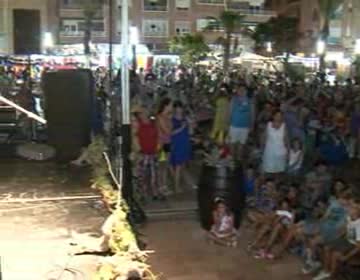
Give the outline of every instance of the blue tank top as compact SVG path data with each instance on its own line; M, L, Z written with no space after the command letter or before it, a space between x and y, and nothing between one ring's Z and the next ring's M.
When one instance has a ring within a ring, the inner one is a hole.
M231 122L231 126L233 127L240 128L248 128L250 127L251 115L251 104L249 98L245 97L234 96L232 100Z

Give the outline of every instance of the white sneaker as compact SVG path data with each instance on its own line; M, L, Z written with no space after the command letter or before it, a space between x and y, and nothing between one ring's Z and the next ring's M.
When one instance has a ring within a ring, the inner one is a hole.
M317 276L312 279L315 280L322 280L329 279L331 277L331 273L329 273L325 271L321 271Z

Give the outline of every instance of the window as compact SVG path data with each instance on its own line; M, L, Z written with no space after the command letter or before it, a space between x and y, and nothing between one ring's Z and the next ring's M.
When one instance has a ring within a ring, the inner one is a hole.
M81 6L82 2L81 4L81 0L62 0L63 7L64 6Z
M176 8L179 10L188 10L190 8L191 2L190 0L176 0Z
M199 4L204 4L221 5L225 4L225 0L197 0Z
M166 0L143 0L144 7L144 11L167 11L168 7L168 1Z
M143 35L146 37L167 37L168 35L168 21L166 20L157 20L153 19L155 20L145 20L144 19L142 28L143 30Z
M184 21L176 21L175 24L175 32L177 36L180 36L186 34L191 33L191 26L190 22Z
M74 36L79 35L79 34L81 31L79 27L79 21L77 20L62 20L61 28L61 32L63 35Z
M212 18L205 18L201 19L197 19L196 24L196 30L200 32L200 31L204 31L204 29L208 29L214 31L220 31L221 29L217 20Z
M81 19L63 19L61 22L61 35L66 36L72 37L83 36L85 28L85 21ZM93 35L98 36L104 36L105 34L105 28L103 20L93 20L92 27L92 31Z

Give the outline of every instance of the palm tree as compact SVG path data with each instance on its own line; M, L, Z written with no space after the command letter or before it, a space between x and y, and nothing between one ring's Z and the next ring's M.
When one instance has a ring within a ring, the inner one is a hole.
M224 37L219 38L218 41L222 43L224 52L223 57L223 69L226 74L228 72L229 64L231 49L231 42L233 38L235 33L245 33L244 20L245 16L232 11L224 10L220 16L217 20L218 24L224 29Z
M92 28L93 30L93 21L104 3L105 3L105 0L81 0L81 4L85 21L84 28L84 36L83 40L84 46L84 53L88 58L88 60L91 53L90 47Z
M206 43L202 34L197 33L193 34L186 34L182 36L175 37L169 41L169 45L170 51L175 53L179 53L181 56L181 60L183 64L188 65L192 65L199 61L202 58L206 56L210 49Z
M329 35L330 22L331 20L334 16L336 11L339 7L340 5L344 3L344 0L318 0L320 11L321 16L320 33L321 31L320 37L322 41L327 42ZM320 72L323 72L325 68L325 57L326 53L324 52L325 53L321 54L320 61Z

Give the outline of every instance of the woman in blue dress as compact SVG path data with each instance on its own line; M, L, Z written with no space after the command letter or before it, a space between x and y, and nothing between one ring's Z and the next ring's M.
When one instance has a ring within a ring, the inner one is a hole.
M184 108L182 102L174 102L174 115L172 119L173 130L171 139L171 143L170 162L173 168L174 172L175 188L175 192L180 192L180 181L183 168L186 163L190 161L192 151L191 146L191 142L189 130L189 123L184 114Z

